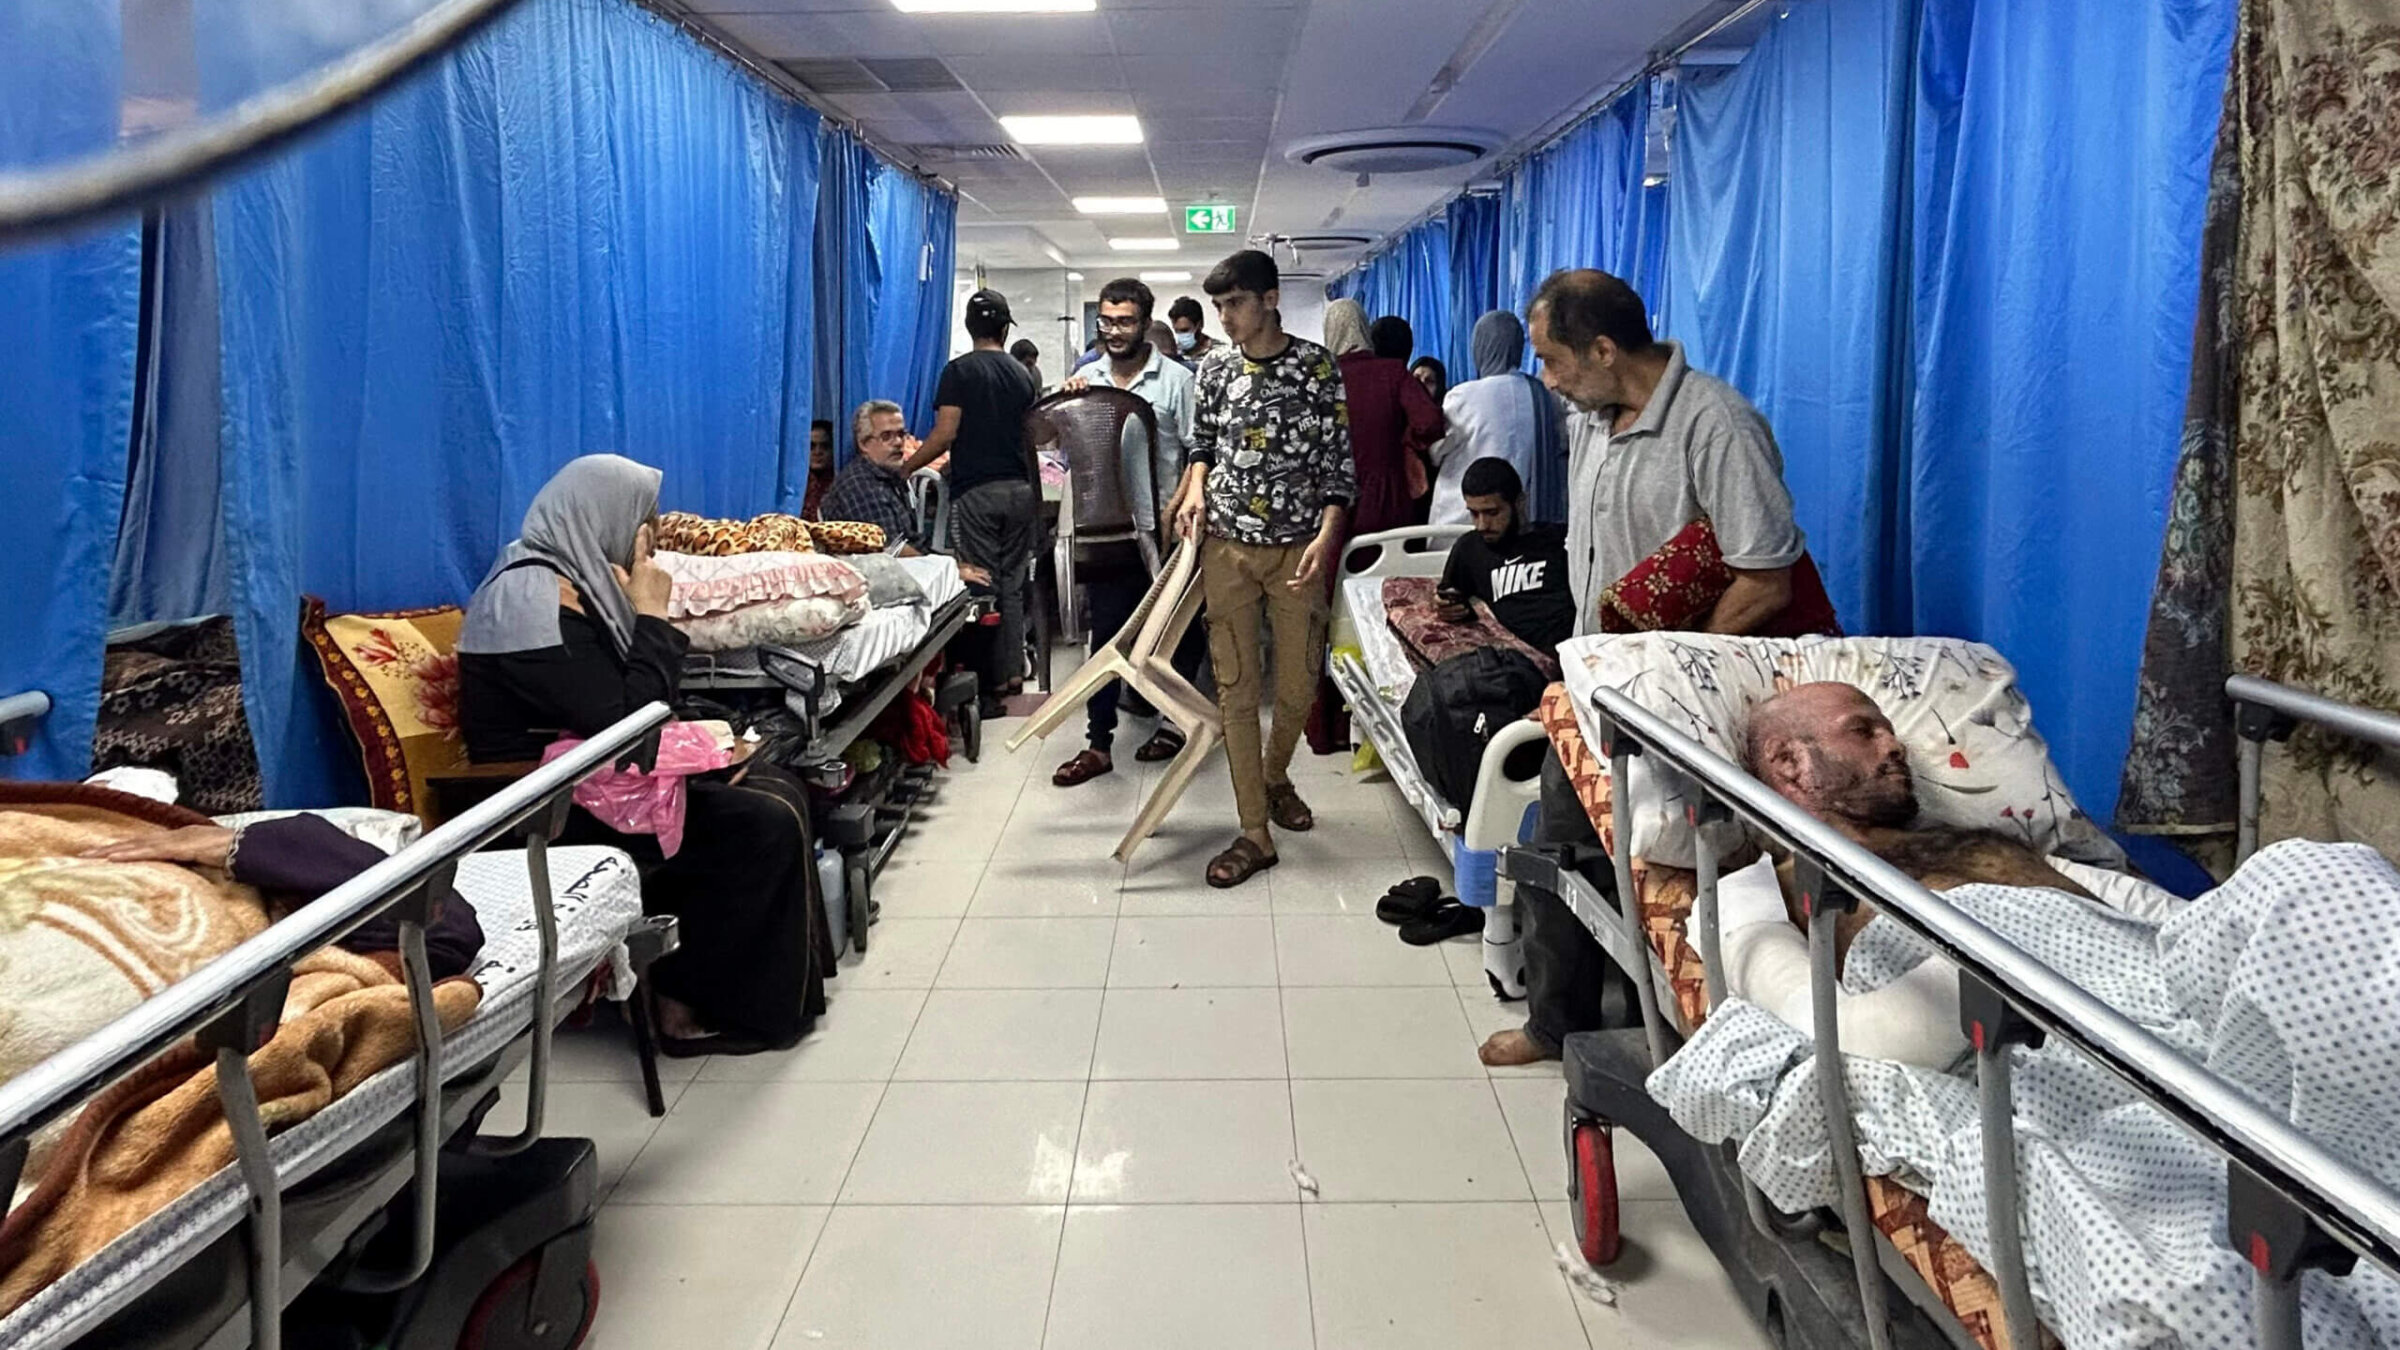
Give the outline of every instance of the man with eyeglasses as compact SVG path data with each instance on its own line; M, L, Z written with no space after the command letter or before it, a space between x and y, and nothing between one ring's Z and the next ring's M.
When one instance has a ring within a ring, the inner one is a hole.
M901 556L917 556L930 551L930 542L913 506L909 490L909 476L901 467L921 446L907 431L901 406L886 400L870 400L859 407L852 420L855 455L836 477L822 504L821 518L828 521L856 521L880 526ZM980 573L963 563L959 571L970 581L979 583Z
M1106 283L1097 300L1100 354L1061 386L1070 394L1097 385L1119 389L1149 401L1155 411L1158 434L1155 457L1138 419L1127 419L1123 443L1124 475L1138 524L1160 534L1159 506L1179 485L1194 412L1194 376L1152 339L1154 295L1142 281L1126 276ZM1078 561L1077 572L1087 597L1090 638L1095 647L1113 638L1132 619L1152 581L1134 545L1117 545ZM1113 747L1120 700L1137 716L1152 712L1135 693L1112 681L1087 703L1088 747L1054 771L1053 785L1072 788L1113 771ZM1172 656L1173 668L1195 684L1206 652L1205 628L1195 621ZM1156 762L1171 759L1183 748L1184 734L1162 718L1154 735L1135 752L1137 761Z

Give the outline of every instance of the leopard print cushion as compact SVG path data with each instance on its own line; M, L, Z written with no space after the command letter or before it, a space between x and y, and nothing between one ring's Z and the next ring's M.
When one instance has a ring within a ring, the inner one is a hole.
M708 557L724 557L763 552L787 552L810 553L818 551L811 525L794 516L769 512L747 521L705 518L688 512L668 512L659 517L655 536L657 551Z
M817 547L827 553L838 555L875 553L884 551L887 544L885 532L880 526L859 522L815 522L808 525L814 534Z
M744 552L815 552L816 548L810 525L799 517L781 513L765 513L748 522L745 533L747 547Z

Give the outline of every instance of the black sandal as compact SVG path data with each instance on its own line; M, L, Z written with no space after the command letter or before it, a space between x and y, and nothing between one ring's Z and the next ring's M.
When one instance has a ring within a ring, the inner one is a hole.
M1442 900L1442 889L1437 879L1429 876L1419 876L1395 885L1376 903L1376 916L1385 923L1397 926L1424 919L1432 915Z
M1206 874L1207 885L1217 889L1229 889L1243 884L1258 873L1277 866L1281 857L1266 852L1246 836L1238 838L1209 863Z
M1135 754L1136 762L1153 763L1172 760L1186 747L1186 739L1172 729L1162 726Z
M1314 815L1291 783L1268 786L1267 797L1270 817L1278 828L1293 832L1306 832L1313 829Z
M1482 931L1485 920L1484 910L1449 901L1424 917L1401 926L1399 936L1404 943L1419 947L1432 945Z
M1078 786L1113 772L1113 762L1096 750L1087 749L1080 752L1055 771L1052 780L1054 787L1067 788Z

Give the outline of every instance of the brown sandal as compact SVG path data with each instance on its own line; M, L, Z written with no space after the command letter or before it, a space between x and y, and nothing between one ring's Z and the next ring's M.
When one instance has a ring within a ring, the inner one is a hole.
M1314 828L1314 815L1291 783L1268 786L1267 795L1270 817L1278 828L1294 832L1307 832Z
M1207 884L1213 888L1227 889L1241 885L1259 872L1275 867L1280 861L1279 856L1268 854L1246 836L1241 836L1210 862L1206 875Z
M1162 762L1174 759L1186 747L1186 739L1174 731L1161 727L1135 754L1136 762L1151 763Z
M1054 786L1064 788L1079 786L1096 778L1113 772L1113 762L1095 750L1087 749L1080 752L1055 771L1052 781Z

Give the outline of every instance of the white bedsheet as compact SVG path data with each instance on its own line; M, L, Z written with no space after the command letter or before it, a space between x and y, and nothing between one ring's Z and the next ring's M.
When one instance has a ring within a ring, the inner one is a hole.
M1388 622L1382 598L1383 577L1376 576L1351 577L1344 581L1345 595L1365 669L1376 690L1395 708L1404 703L1416 680L1416 668Z
M2225 885L2160 922L2047 890L1970 885L1947 893L1949 901L2387 1184L2400 1184L2400 870L2364 846L2284 843L2260 852ZM2225 1244L2224 1160L2077 1052L2057 1042L2016 1056L2015 1087L2029 1265L2045 1320L2072 1350L2250 1346L2251 1268ZM1740 1164L1778 1206L1796 1212L1836 1201L1809 1040L1754 1005L1729 1000L1648 1085L1684 1129L1703 1141L1740 1140ZM1976 1090L1972 1080L1878 1060L1845 1057L1863 1167L1928 1195L1932 1217L1989 1264ZM2303 1294L2309 1346L2356 1350L2400 1345L2400 1283L2364 1264L2350 1279L2308 1275ZM1843 981L1861 992L1896 980L1929 952L1888 922L1872 923L1854 944Z
M235 1226L247 1208L247 1189L230 1166L127 1232L0 1321L0 1344L19 1350L66 1343L111 1312L126 1298ZM473 975L485 994L472 1018L445 1041L445 1068L455 1073L473 1069L530 1026L539 956L533 901L522 852L486 852L460 858L455 887L475 907L486 941ZM560 846L549 853L559 931L559 990L572 991L603 962L621 953L623 938L642 914L640 881L630 860L616 849ZM272 1138L272 1153L286 1185L309 1176L412 1107L417 1090L413 1058L386 1069L306 1121Z
M859 682L913 650L931 630L931 611L922 605L906 604L871 610L859 622L829 638L795 645L792 650L819 664L838 686Z
M924 590L929 607L936 610L964 592L965 584L959 573L956 559L945 554L898 558L898 562Z

